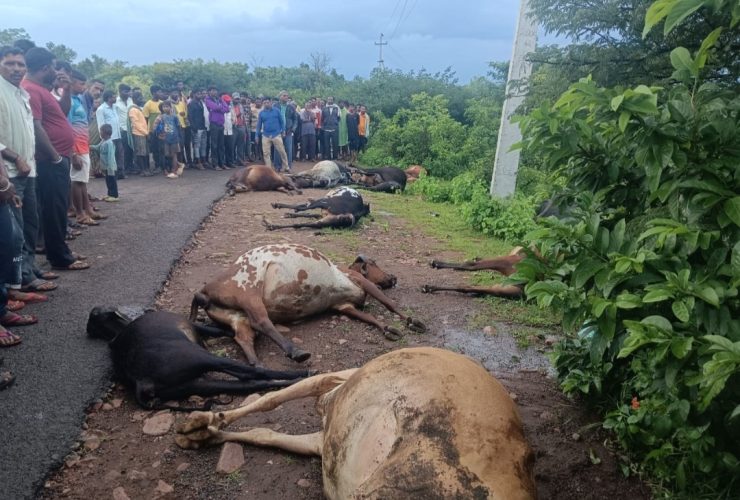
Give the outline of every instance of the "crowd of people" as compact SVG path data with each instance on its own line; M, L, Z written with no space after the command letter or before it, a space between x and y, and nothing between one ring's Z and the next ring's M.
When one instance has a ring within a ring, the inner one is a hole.
M300 107L285 90L276 97L251 96L245 91L224 93L214 86L187 91L182 81L172 90L152 85L148 101L141 89L120 83L116 92L105 88L105 82L89 78L43 48L35 47L31 42L20 40L10 47L0 48L0 263L0 348L15 346L23 341L16 329L38 323L37 316L19 311L32 304L49 301L46 293L54 291L61 271L80 271L90 267L85 257L72 251L67 243L82 234L82 228L99 225L106 217L94 206L94 201L119 202L118 180L130 175L150 176L160 174L175 180L184 173L185 168L223 170L261 161L279 171L290 172L294 160L353 160L366 145L370 130L370 117L365 106L329 98L310 98ZM86 190L91 176L105 177L107 196L97 201ZM0 370L0 390L10 385L15 380L11 372ZM42 269L36 254L45 254L49 269Z

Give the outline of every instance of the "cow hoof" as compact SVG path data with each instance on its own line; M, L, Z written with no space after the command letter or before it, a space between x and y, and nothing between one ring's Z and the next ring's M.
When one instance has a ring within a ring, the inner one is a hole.
M429 263L430 267L437 269L435 268L438 268L438 262L435 260L433 260Z
M406 323L407 327L411 330L418 333L425 333L427 330L426 326L420 321L412 318L407 318Z
M303 351L299 349L295 349L291 354L288 354L288 357L294 361L301 363L307 361L311 356L311 354L307 352Z
M228 190L227 192L230 197L234 197L236 193L237 192L232 189Z
M271 206L273 209L277 209L278 208L278 204L274 202L272 204L271 202Z
M387 339L392 341L396 341L400 340L403 336L402 332L395 328L390 326L386 326L384 329L384 335Z

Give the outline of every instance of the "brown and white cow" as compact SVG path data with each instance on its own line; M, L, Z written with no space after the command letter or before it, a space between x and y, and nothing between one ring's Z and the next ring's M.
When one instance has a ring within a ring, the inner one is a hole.
M236 441L254 445L275 447L300 454L321 456L324 493L328 499L447 499L455 498L517 500L536 499L533 477L533 454L525 438L517 409L504 387L482 367L465 356L441 349L426 347L397 350L374 359L361 368L314 376L281 390L267 394L247 405L225 412L194 412L178 428L177 445L193 449L228 441ZM269 411L288 401L309 396L317 397L317 409L322 417L322 429L314 434L288 435L265 428L256 428L243 432L226 432L221 428L251 413Z
M526 257L523 247L515 247L508 255L489 259L468 261L461 263L449 263L435 260L431 261L430 266L439 269L445 268L466 271L492 270L500 273L505 276L510 276L516 272L516 265ZM517 299L524 297L524 290L523 285L500 285L478 286L445 286L423 285L422 292L431 293L438 291L451 291L479 295L487 295L505 298Z
M406 175L407 180L407 184L411 184L419 179L423 175L429 175L426 169L420 165L412 165L404 171Z
M294 174L288 175L298 188L330 188L348 181L349 175L346 170L339 166L336 162L329 160L324 160L317 163L309 170Z
M276 172L272 168L261 165L252 165L254 166L245 167L234 172L226 184L229 194L233 196L237 192L262 191L280 191L292 195L294 190L298 195L302 193L295 185L291 179Z
M404 315L379 287L393 287L397 278L382 271L371 259L360 255L348 269L340 269L326 257L315 249L300 244L274 244L255 248L241 255L231 267L195 294L190 315L192 322L196 319L199 307L203 308L211 319L233 329L236 341L244 352L250 365L258 362L254 347L255 331L265 334L282 348L288 357L299 362L307 360L311 355L300 349L279 333L273 322L291 322L331 310L376 326L388 339L397 340L403 335L399 330L358 309L364 304L368 295L374 298L392 312L398 315L411 330L426 331L423 324Z

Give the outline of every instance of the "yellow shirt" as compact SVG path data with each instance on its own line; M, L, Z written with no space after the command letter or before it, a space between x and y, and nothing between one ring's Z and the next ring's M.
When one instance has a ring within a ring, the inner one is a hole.
M189 126L187 119L187 103L180 99L174 106L177 115L180 123L180 128L185 128Z
M153 131L154 122L160 114L159 105L160 101L149 100L145 104L142 110L144 116L148 121L149 131Z
M143 113L142 110L136 107L130 107L128 111L128 117L131 123L131 134L138 136L147 136L148 132L148 125Z

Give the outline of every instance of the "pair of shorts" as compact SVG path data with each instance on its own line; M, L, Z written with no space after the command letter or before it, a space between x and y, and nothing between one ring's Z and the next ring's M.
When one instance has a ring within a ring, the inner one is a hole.
M133 150L135 156L148 156L149 152L148 145L148 136L142 136L132 135L133 141Z
M164 156L170 157L172 156L176 156L180 151L180 145L178 144L170 144L164 143Z
M88 183L90 174L90 167L91 163L89 154L79 154L75 156L77 156L82 164L82 168L80 170L76 170L71 164L70 168L70 178L72 182Z

